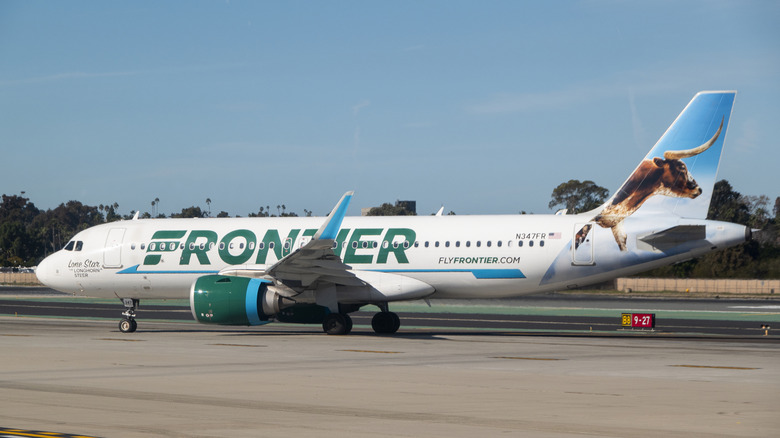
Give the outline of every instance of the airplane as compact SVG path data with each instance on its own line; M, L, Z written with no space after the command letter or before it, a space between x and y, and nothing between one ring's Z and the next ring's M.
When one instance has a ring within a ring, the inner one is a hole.
M327 217L154 219L137 219L101 224L78 233L61 250L45 258L35 270L40 283L59 291L96 297L117 297L126 307L118 327L122 333L137 330L136 311L142 299L189 299L193 319L205 324L260 326L273 321L321 325L326 334L345 335L353 329L350 314L369 304L379 308L370 325L377 334L394 334L400 329L400 318L388 308L391 302L437 298L471 299L500 298L583 287L682 261L750 240L752 231L746 226L706 219L736 91L702 91L695 96L613 196L595 210L581 214L527 215L451 215L380 217L345 217L353 192L345 193Z

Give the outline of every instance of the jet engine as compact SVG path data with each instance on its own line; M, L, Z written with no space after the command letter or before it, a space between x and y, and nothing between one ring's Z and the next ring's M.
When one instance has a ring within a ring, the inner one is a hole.
M192 285L190 295L190 305L193 316L198 322L226 325L258 325L268 323L271 318L282 310L295 306L295 300L282 296L274 290L273 282L263 279L217 275L209 275L198 278Z

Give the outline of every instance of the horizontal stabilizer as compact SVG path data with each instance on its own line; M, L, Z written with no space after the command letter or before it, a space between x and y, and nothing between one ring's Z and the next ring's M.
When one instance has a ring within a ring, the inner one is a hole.
M655 251L664 251L690 241L703 240L706 238L706 227L703 225L680 225L658 232L643 236L638 238L638 245L639 249Z

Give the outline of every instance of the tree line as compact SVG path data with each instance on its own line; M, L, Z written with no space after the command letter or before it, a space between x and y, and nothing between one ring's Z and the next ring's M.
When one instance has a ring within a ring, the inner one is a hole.
M753 240L738 246L707 254L702 257L642 274L659 277L700 278L780 278L780 196L776 199L772 209L768 196L745 196L736 191L727 180L720 180L715 185L707 219L738 223L760 231L753 232ZM48 210L40 210L27 198L17 195L2 195L0 206L0 266L34 266L47 255L63 247L77 232L101 223L133 218L136 211L121 216L117 211L120 205L114 203L89 206L73 200ZM609 191L591 181L570 180L561 184L553 190L548 208L567 208L569 215L598 208L608 198ZM142 218L160 217L182 218L211 217L210 199L206 199L207 211L198 206L188 207L168 216L158 212L159 197L152 201L152 211L139 214ZM414 215L403 200L394 204L386 203L369 211L367 215ZM250 213L248 217L294 217L299 215L288 210L284 204L279 204L274 208L268 205L260 207L257 213ZM229 217L228 213L222 210L215 217ZM311 216L312 212L304 208L304 216Z
M46 256L60 249L78 232L101 223L132 219L137 212L133 211L126 215L121 215L117 212L119 203L102 204L95 206L86 205L74 200L63 203L54 209L40 210L28 198L18 195L4 195L0 204L0 266L35 266ZM140 218L190 218L211 216L210 208L211 200L207 199L208 211L198 206L185 207L178 213L174 213L169 216L158 212L159 198L152 201L152 212L139 213ZM295 213L288 211L285 205L279 204L274 212L270 206L260 207L258 213L250 213L248 217L299 216ZM229 213L222 211L215 217L228 217ZM311 216L312 212L304 208L304 215Z

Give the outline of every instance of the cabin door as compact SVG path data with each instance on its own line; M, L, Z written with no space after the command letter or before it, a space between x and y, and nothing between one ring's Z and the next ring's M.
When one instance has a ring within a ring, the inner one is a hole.
M592 222L588 223L584 223L576 224L574 228L572 242L572 265L591 265L595 264L594 257L594 249L595 223Z
M104 255L104 267L109 268L117 268L121 267L121 245L125 232L125 228L110 228L105 244Z

